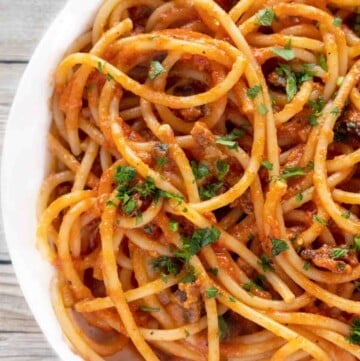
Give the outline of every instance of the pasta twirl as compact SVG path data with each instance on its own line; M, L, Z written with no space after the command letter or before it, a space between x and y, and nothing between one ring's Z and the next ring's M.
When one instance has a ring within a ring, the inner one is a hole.
M101 360L118 353L130 342L144 360L325 360L355 360L360 358L360 196L359 155L360 135L359 80L360 15L353 1L264 1L198 0L188 1L138 0L105 0L97 13L91 29L74 42L57 69L52 104L53 120L47 140L52 158L49 174L41 188L37 210L39 217L37 244L40 251L56 268L51 294L56 315L65 334L78 354L85 360Z

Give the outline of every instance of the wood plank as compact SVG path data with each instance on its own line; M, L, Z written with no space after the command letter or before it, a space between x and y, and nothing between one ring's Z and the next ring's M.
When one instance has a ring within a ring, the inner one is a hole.
M28 63L0 63L0 104L5 106L9 106L12 102L14 96L21 77Z
M48 345L38 326L33 318L20 289L15 276L12 265L0 264L0 297L1 301L0 312L0 360L25 360L30 361L35 360L50 360L54 361L58 360L54 355L54 353Z
M5 236L3 230L2 224L2 220L1 219L0 236L0 264L6 263L4 264L10 263L10 258L8 252L7 246L5 240Z
M46 344L44 337L41 333L0 333L0 360L13 361L59 361L57 357L53 355L51 350L47 347L44 347Z
M38 326L35 323L30 313L17 282L12 265L0 265L0 297L2 301L0 312L1 326L1 333L12 333L17 332L22 333L39 332Z
M35 48L36 45L61 8L65 5L66 0L54 0L50 1L44 0L2 0L0 4L0 60L4 61L27 61Z

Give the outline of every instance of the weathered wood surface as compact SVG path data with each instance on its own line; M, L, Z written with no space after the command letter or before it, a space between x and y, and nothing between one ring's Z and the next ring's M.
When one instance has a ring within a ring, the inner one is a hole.
M0 158L2 153L2 146L6 123L11 104L19 81L33 50L43 34L60 9L64 6L66 0L0 0ZM17 282L6 247L2 224L0 222L0 360L15 361L54 361L59 360L49 346L32 316L27 306Z

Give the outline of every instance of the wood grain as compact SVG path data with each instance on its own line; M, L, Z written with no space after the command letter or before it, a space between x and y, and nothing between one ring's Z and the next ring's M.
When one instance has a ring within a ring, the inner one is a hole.
M2 61L27 61L35 48L41 37L56 15L65 3L65 0L0 0L0 56Z
M2 153L2 148L7 118L16 89L30 56L46 29L59 11L65 5L65 0L0 0L0 160ZM55 361L59 360L52 351L32 316L17 282L7 249L1 219L0 228L0 360L13 361Z

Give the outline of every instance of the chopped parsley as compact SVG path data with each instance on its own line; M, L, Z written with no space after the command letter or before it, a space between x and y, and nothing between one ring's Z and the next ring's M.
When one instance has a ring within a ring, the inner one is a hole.
M141 211L137 211L136 218L136 225L141 224L143 221L143 215Z
M258 262L259 266L260 265L264 272L270 271L274 271L273 264L273 260L270 258L264 253L261 256L259 261Z
M219 293L217 288L215 287L210 287L205 290L206 298L211 299L209 298L213 298L217 296L218 296Z
M276 55L287 61L293 60L295 57L295 53L291 48L291 41L289 40L287 44L286 44L284 48L271 48L271 51Z
M313 161L309 161L307 165L306 166L307 169L309 170L313 170L314 168L314 162Z
M186 275L182 278L180 282L185 283L192 283L196 281L196 276L194 268L192 266L188 267L190 266L186 267Z
M160 308L156 307L149 307L144 305L140 305L142 306L139 306L139 310L145 312L150 312L148 313L155 312L160 312Z
M189 337L190 335L189 331L186 329L185 330L185 337Z
M281 239L273 238L271 238L272 248L272 254L273 256L277 256L284 251L288 250L289 248L289 247L285 241Z
M107 73L106 77L107 81L111 81L114 80L113 76L109 73Z
M286 78L286 86L285 88L287 96L288 101L292 100L296 94L300 85L305 81L312 80L314 75L316 75L316 72L310 70L304 67L304 70L300 72L293 72L288 64L281 64L274 70L277 74Z
M115 203L111 200L109 200L106 202L106 206L110 206L117 207L116 203Z
M350 218L350 213L351 215L350 210L346 210L342 215L343 218L348 219Z
M271 26L275 18L276 20L276 15L274 11L273 10L269 8L267 8L260 10L257 14L257 18L258 24L262 25L263 26Z
M188 263L191 257L199 252L202 248L207 246L215 242L219 239L220 235L220 231L215 227L211 227L213 228L208 228L198 229L194 231L191 237L183 237L183 244L181 249L177 251L176 256L177 257L185 261L185 263Z
M216 176L218 180L222 181L228 172L230 168L229 164L225 161L218 161L216 164L216 168L217 172Z
M234 297L230 296L226 299L230 302L234 302L232 303L236 302L236 299Z
M319 125L317 118L314 114L310 114L308 118L308 123L309 121L310 126L313 126L311 127Z
M301 192L297 194L295 198L295 200L298 204L299 203L303 200L303 195Z
M154 271L166 276L171 275L177 276L182 269L185 273L180 282L185 283L191 283L195 282L197 276L194 268L189 264L191 257L199 252L202 247L205 247L217 241L220 236L220 232L217 228L213 227L211 228L198 229L194 231L191 237L182 237L183 241L182 247L177 251L174 257L162 256L151 260L150 263Z
M144 232L148 234L152 234L154 230L152 225L148 224L147 226L146 224L143 228Z
M135 179L136 175L136 171L135 168L128 166L121 166L116 168L114 174L114 178L115 182L119 185L128 185L131 181Z
M174 258L173 258L166 256L162 256L151 260L150 263L152 267L155 272L161 272L165 274L166 275L171 274L175 276L179 274L181 266L178 261Z
M255 99L258 94L261 90L262 89L261 85L256 85L252 87L247 90L247 94L251 99Z
M216 183L212 183L206 186L200 186L199 191L199 193L201 200L205 200L210 199L218 194L221 189L222 189L223 185L223 183L221 182L214 182Z
M328 68L325 56L322 53L319 57L319 64L322 69L327 72L328 70Z
M314 215L313 216L313 220L320 224L324 226L327 226L328 225L327 221L323 219L323 218L316 214Z
M286 86L285 88L287 96L288 101L292 100L295 96L298 90L297 83L296 75L291 69L289 65L285 64L280 64L275 70L277 74L281 76L285 76L286 80Z
M219 275L218 274L218 270L219 272L218 268L209 268L208 271L210 273L215 276Z
M178 222L174 220L170 220L168 224L168 229L173 232L177 232L179 228L179 224Z
M273 168L273 163L269 162L271 161L265 160L261 162L261 166L268 170L272 170Z
M97 64L97 68L100 73L103 73L104 68L104 64L103 63L99 61Z
M158 197L160 197L158 196L168 199L172 199L177 200L180 205L182 203L184 199L181 195L165 191L161 190L159 190L159 194L155 196Z
M333 25L337 27L341 26L342 22L342 19L338 17L335 17L333 20Z
M262 115L266 115L268 112L268 108L264 105L266 104L260 104L257 109L258 109L258 112Z
M126 194L125 194L123 198L121 195L121 198L119 197L121 199L122 203L122 210L123 210L125 214L129 215L134 212L137 207L137 203L136 200L130 197Z
M285 168L284 168L281 176L283 179L287 179L293 177L306 175L304 168L298 167L287 167Z
M311 126L315 126L319 124L317 120L322 114L322 111L325 105L325 99L321 96L318 97L318 98L314 100L310 100L309 103L308 103L313 112L308 118L309 123Z
M311 266L311 262L307 261L303 264L303 269L307 271L309 270Z
M159 168L161 168L165 166L169 161L168 157L163 156L161 157L157 160L156 165Z
M314 100L310 100L308 104L313 111L318 118L322 113L321 113L325 105L325 101L324 97L320 96L318 98Z
M168 144L164 143L159 143L161 144L157 144L156 146L159 150L163 152L167 152L169 148Z
M356 290L359 291L360 291L360 282L358 281L354 281L353 283L355 287Z
M360 13L356 13L356 15L354 21L352 23L352 28L355 33L359 36L360 36Z
M331 114L335 115L339 115L341 112L342 111L338 108L334 108L331 112Z
M346 256L348 254L349 250L350 249L344 248L333 248L331 252L331 257L334 259L342 258Z
M347 338L347 339L351 344L355 344L360 345L360 319L358 318L353 318L352 321L350 328L349 335Z
M158 61L152 61L150 65L149 76L149 78L153 80L154 79L160 75L166 72L166 71L162 64Z
M243 289L247 291L247 292L251 292L255 289L264 290L265 288L263 282L265 280L265 276L261 275L259 275L259 276L243 284Z
M239 129L234 129L232 133L225 136L220 137L216 139L216 143L222 145L223 145L230 149L234 149L237 150L238 148L238 143L236 140L243 136L245 133L243 130Z
M355 235L353 239L354 245L354 247L355 251L360 252L360 235Z
M201 179L210 175L210 171L207 165L203 163L198 163L195 161L193 159L190 163L192 170L194 175L197 180Z
M222 341L227 338L230 334L230 330L228 325L223 316L219 316L218 319L219 335L220 341Z

